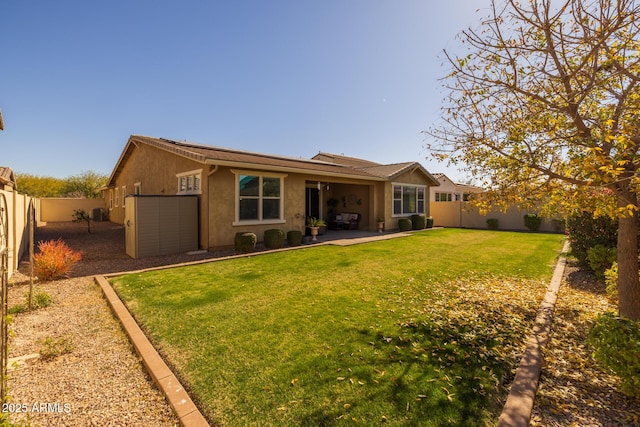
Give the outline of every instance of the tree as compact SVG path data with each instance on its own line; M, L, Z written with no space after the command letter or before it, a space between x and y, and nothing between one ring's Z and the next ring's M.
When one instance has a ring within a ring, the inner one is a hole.
M105 185L109 177L106 175L99 174L91 171L86 171L81 174L69 177L66 180L65 185L63 190L67 197L73 197L96 198L100 196L96 191L99 188Z
M441 121L425 133L434 138L426 145L437 158L465 164L490 191L477 203L518 203L523 206L541 202L546 214L560 211L566 214L586 210L595 216L608 215L619 220L617 245L618 263L619 315L636 320L640 320L640 284L638 274L638 184L640 180L640 7L635 0L507 0L501 6L492 0L489 17L475 30L469 29L459 34L467 56L444 53L450 72L443 80L447 93Z
M59 178L49 177L23 173L16 173L17 190L21 193L34 197L44 198L42 197L59 197L63 190L65 184L63 180Z
M95 191L100 187L105 185L109 176L90 171L86 171L78 175L70 176L64 179L59 178L21 173L16 173L16 179L19 192L34 197L64 197L87 198L96 198L101 196Z

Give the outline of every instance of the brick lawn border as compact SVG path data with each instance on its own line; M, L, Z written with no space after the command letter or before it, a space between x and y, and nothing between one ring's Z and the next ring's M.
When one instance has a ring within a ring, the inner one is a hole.
M561 255L556 265L551 281L541 305L531 333L528 338L526 348L519 365L506 402L498 421L498 427L525 427L529 425L535 397L537 391L543 358L542 351L548 340L553 318L553 313L558 291L563 277L566 264L566 254L569 249L569 242L565 241Z

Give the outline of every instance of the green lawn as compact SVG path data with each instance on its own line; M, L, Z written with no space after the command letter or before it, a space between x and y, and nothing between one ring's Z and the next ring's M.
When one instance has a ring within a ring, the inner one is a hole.
M110 280L167 361L174 367L207 417L224 425L390 425L495 425L527 335L549 280L564 238L560 235L445 229L420 232L407 237L346 247L322 246L119 277Z

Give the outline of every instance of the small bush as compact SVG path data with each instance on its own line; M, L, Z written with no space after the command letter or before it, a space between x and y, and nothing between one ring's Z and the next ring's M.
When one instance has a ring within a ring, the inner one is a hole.
M17 314L25 312L27 309L28 308L24 305L22 304L18 304L8 309L8 314ZM0 425L1 427L1 423Z
M66 335L61 337L57 338L48 337L37 341L39 347L38 351L42 359L49 359L65 354L72 352L74 348L73 341L71 337Z
M289 246L297 246L301 245L302 241L302 232L298 230L291 230L287 232L287 242Z
M249 253L254 251L256 245L257 239L256 234L249 232L240 232L236 233L234 241L236 253Z
M594 350L593 356L602 366L615 372L620 379L620 388L623 393L635 398L640 398L640 322L619 318L610 313L606 313L599 316L588 338L588 342Z
M587 250L587 256L590 268L592 269L597 278L601 280L605 279L605 271L609 269L617 259L617 252L616 248L612 248L601 245L597 245Z
M34 256L34 272L36 276L42 280L53 280L61 278L67 275L75 263L81 259L80 253L76 252L69 248L62 239L43 242L38 242L38 248L39 252Z
M264 232L264 244L266 248L271 249L278 249L284 247L284 242L285 234L283 230L279 229L269 229Z
M618 273L618 266L617 262L614 262L611 267L604 272L607 296L609 300L612 304L618 304L618 289L617 285Z
M420 230L426 228L426 225L427 219L425 215L422 215L416 214L411 216L412 228L414 230Z
M412 223L411 219L407 218L402 218L398 220L398 226L400 231L408 231L412 230Z
M488 229L493 230L497 230L499 227L499 220L496 218L488 218L486 221L487 227Z
M44 291L38 291L33 294L31 308L35 309L48 307L48 306L52 305L53 301L51 295ZM25 304L28 308L29 304L29 292L23 293Z
M594 218L590 213L585 212L580 215L570 217L567 221L567 227L569 231L569 237L572 253L583 267L588 267L588 257L587 253L588 249L600 245L607 247L615 247L617 243L617 231L618 225L617 221L607 217Z
M543 219L536 214L527 214L525 215L524 216L524 223L527 228L531 231L537 231L540 227Z
M432 228L434 224L434 220L433 217L427 217L426 220L426 225L425 223L426 228Z

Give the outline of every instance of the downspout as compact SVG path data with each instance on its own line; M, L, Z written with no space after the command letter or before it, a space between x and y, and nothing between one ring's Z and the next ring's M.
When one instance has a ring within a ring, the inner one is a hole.
M205 209L206 213L207 235L206 244L206 248L210 247L211 237L210 208L211 198L210 179L209 179L212 175L218 171L219 166L220 165L216 164L212 167L209 165L210 169L207 175L207 201Z

